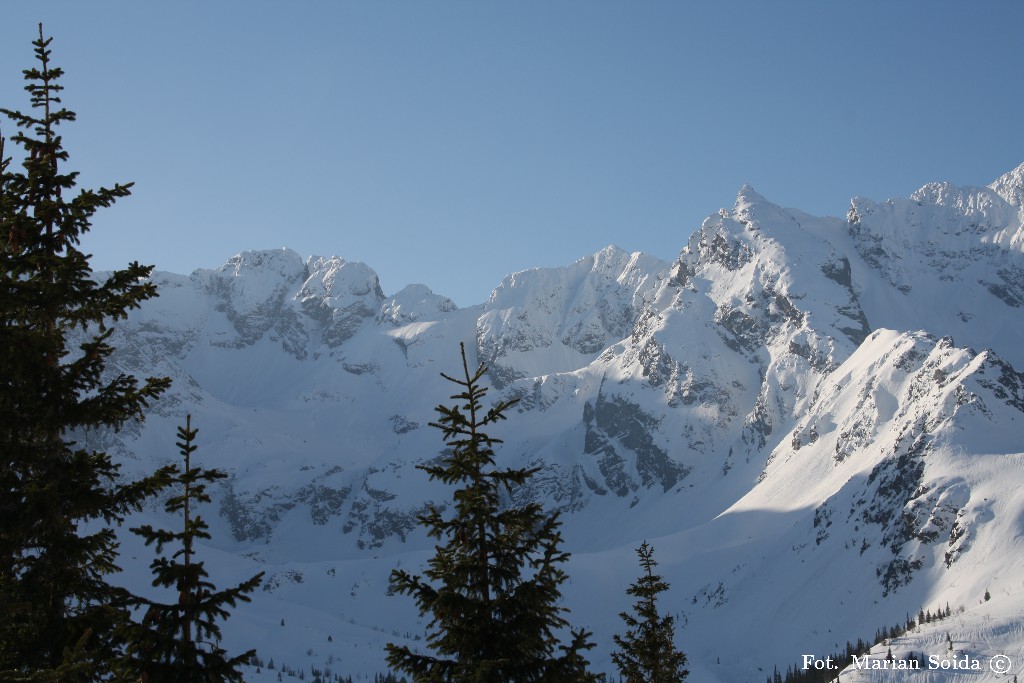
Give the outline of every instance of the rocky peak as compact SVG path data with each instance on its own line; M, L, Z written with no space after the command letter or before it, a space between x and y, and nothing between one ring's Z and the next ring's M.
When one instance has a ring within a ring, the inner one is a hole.
M377 273L364 263L347 261L337 256L329 257L312 256L307 261L308 277L295 297L305 313L318 321L323 327L322 340L330 347L337 347L352 336L361 324L378 313L385 297L380 287Z
M235 338L218 341L218 345L237 346L248 346L260 339L263 334L279 323L289 295L306 276L306 269L300 256L290 249L241 252L227 261L223 266L215 270L198 270L193 273L193 279L201 282L214 298L216 309L225 313L239 335Z
M1023 163L1011 171L1003 175L987 187L994 191L1008 203L1013 206L1018 207L1024 207L1024 163Z
M628 335L644 302L653 298L663 273L667 274L668 263L642 253L631 254L612 246L563 268L539 268L508 275L493 292L477 322L477 341L481 360L491 366L493 376L501 385L517 378L573 370L583 367L610 344Z
M382 303L378 317L378 321L391 323L397 325L413 322L424 317L453 311L458 308L454 302L447 297L433 293L430 288L422 284L410 284Z
M314 299L331 308L344 309L358 302L376 307L385 298L379 284L379 280L375 271L364 263L347 261L337 256L328 257L312 256L307 261L308 277L297 294L297 298L302 301Z

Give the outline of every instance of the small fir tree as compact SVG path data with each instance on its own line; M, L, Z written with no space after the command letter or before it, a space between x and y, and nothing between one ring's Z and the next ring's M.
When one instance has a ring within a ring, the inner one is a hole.
M196 540L211 538L207 524L194 511L198 504L211 502L206 485L228 476L223 471L196 466L192 460L197 432L191 425L191 416L187 416L185 426L178 429L178 445L185 467L169 466L166 475L177 492L165 502L166 513L183 516L181 531L156 530L149 524L131 530L145 539L147 545L155 544L158 556L150 566L154 575L153 586L172 589L176 598L174 602L162 603L139 598L135 602L145 613L142 622L129 627L127 655L122 662L122 670L130 680L141 680L150 683L242 681L239 666L248 662L255 654L254 649L232 658L219 645L221 632L217 622L229 617L228 607L235 607L239 601L250 601L248 595L259 586L263 576L262 572L235 587L218 591L208 578L204 563L195 559ZM161 554L166 545L179 546L169 559Z
M29 114L0 108L19 130L8 140L23 151L17 171L0 133L0 384L0 617L0 677L31 680L101 678L120 647L116 632L127 615L125 590L110 586L107 578L116 571L117 541L112 528L161 487L157 477L127 482L110 456L80 442L86 432L116 430L130 420L141 420L146 406L169 386L169 379L150 378L141 383L129 374L110 375L105 365L112 352L110 324L157 293L148 279L151 268L134 263L109 275L103 284L93 281L88 256L77 248L96 211L129 194L130 184L73 193L78 173L64 170L68 157L56 127L75 120L75 114L60 104L62 70L51 65L51 38L45 38L40 24L38 39L33 42L37 66L24 72L32 109ZM72 338L86 340L76 346Z
M494 446L502 442L482 431L502 420L515 401L502 401L486 410L482 402L487 392L480 383L487 370L482 364L471 374L464 346L460 344L464 378L441 376L460 387L455 406L437 406L440 419L431 425L441 430L448 448L438 464L418 466L433 479L458 487L453 495L454 511L448 518L435 506L419 519L431 537L441 540L423 578L398 569L392 571L391 582L395 591L414 596L421 615L431 615L426 643L437 655L420 654L403 645L387 644L388 665L411 676L414 682L477 683L500 681L504 683L548 682L567 683L599 680L588 672L584 652L592 647L587 630L572 631L569 645L560 644L558 632L569 627L559 588L568 577L562 567L570 555L561 549L558 514L546 514L538 503L503 507L503 497L528 480L538 469L502 469L495 466Z
M657 595L669 589L669 584L652 571L657 564L653 557L653 548L646 541L636 550L643 572L642 576L627 589L627 593L637 598L633 608L636 615L625 612L619 613L628 628L624 636L614 635L613 640L621 649L611 655L626 683L674 683L684 680L689 674L685 667L687 656L674 645L674 617L668 615L660 616L657 609Z

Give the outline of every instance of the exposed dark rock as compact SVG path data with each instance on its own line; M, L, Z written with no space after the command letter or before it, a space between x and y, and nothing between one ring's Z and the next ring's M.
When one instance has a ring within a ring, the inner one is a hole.
M624 496L639 485L648 486L660 484L664 490L670 489L689 472L686 468L672 460L666 451L654 443L652 436L660 421L638 406L620 397L607 397L601 392L593 406L588 402L584 409L584 420L586 427L584 453L598 456L598 464L608 487L620 496ZM633 455L629 459L633 462L640 481L636 483L626 471L626 453Z

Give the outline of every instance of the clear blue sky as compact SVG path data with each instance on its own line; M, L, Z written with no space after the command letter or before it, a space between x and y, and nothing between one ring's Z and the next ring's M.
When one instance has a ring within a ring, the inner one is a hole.
M287 246L299 252L365 261L379 273L386 294L418 281L464 305L482 302L505 274L535 266L564 265L610 244L672 260L707 214L732 205L737 189L746 182L773 201L820 215L844 215L852 196L900 197L935 179L982 186L1024 161L1021 121L1024 114L1024 3L1018 0L706 1L417 1L57 2L5 2L0 13L0 106L27 109L20 70L32 65L31 44L39 20L54 39L54 60L67 71L65 101L80 117L64 131L72 163L88 186L134 180L134 195L99 214L86 245L99 269L119 267L133 259L179 273L219 265L238 250Z

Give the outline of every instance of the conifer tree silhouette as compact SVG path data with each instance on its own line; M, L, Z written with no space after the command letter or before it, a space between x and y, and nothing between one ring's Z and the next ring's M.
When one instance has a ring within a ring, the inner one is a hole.
M0 108L19 131L8 140L23 151L17 171L0 131L0 378L0 566L0 677L34 679L103 678L121 646L116 631L127 617L127 592L107 581L117 570L117 542L113 528L162 486L157 476L127 482L110 456L85 443L87 434L117 429L143 417L143 410L169 386L169 378L149 378L140 383L134 376L109 372L111 325L157 293L148 276L153 268L133 263L95 282L87 255L77 248L95 213L129 194L130 184L74 193L78 174L65 169L69 156L56 129L77 117L60 102L62 70L51 63L51 41L40 28L33 45L37 66L24 71L32 109L28 114Z
M669 585L658 575L652 572L657 563L653 557L654 549L645 540L636 551L643 571L642 576L627 589L628 594L636 597L633 614L625 612L619 613L627 628L625 634L612 636L620 650L611 655L626 683L675 683L683 680L689 675L685 667L687 656L674 645L674 618L670 615L659 615L657 607L657 595L669 589Z
M570 557L561 547L558 514L547 514L538 503L503 506L503 496L526 482L538 469L504 469L496 466L494 446L502 442L482 431L501 421L516 401L501 401L487 409L482 402L488 391L480 385L487 369L482 364L471 373L464 348L461 344L462 378L441 375L459 387L454 406L438 405L439 420L431 425L441 430L448 449L437 464L417 466L432 478L456 487L450 516L436 506L419 519L432 537L441 541L423 577L398 569L391 571L392 588L397 592L414 596L421 614L431 616L426 643L437 655L420 654L403 645L387 644L389 666L411 675L414 682L477 683L485 681L569 683L598 680L588 670L584 652L592 647L587 630L572 631L569 645L559 644L558 631L568 628L567 609L559 605L561 584L568 578L562 566Z
M167 468L165 475L175 493L165 502L165 512L183 517L181 531L160 530L146 524L131 530L145 539L147 545L155 544L158 556L151 565L154 586L170 589L175 600L164 603L139 598L134 602L144 609L143 620L128 627L128 650L119 667L126 678L152 683L242 681L239 666L248 662L255 654L254 649L231 658L219 644L221 633L217 622L229 617L228 608L251 599L247 596L260 585L263 572L234 587L219 591L209 580L203 562L196 559L196 540L211 538L207 525L195 510L199 504L211 502L206 486L228 476L222 470L201 468L192 461L198 430L192 428L190 414L176 435L184 466L173 465ZM178 546L170 557L162 555L165 546Z

